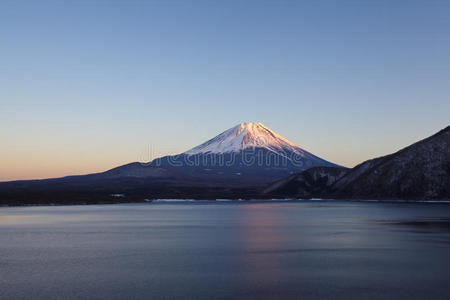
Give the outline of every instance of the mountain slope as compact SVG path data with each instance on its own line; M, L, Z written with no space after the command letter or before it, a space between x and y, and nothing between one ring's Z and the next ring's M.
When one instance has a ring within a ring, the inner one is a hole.
M341 198L380 199L450 199L450 125L434 135L407 147L395 153L382 157L366 161L352 169L333 185L334 195Z
M210 140L185 152L178 155L159 158L152 161L151 165L175 169L184 174L203 180L210 180L214 181L266 183L270 181L284 177L295 172L299 172L314 166L338 166L306 151L268 128L260 123L242 123L227 130Z
M349 169L341 167L313 167L299 173L294 174L286 178L277 181L268 186L263 192L263 194L272 195L275 197L287 197L304 198L319 197L324 193L328 193L332 185L343 176L344 176Z

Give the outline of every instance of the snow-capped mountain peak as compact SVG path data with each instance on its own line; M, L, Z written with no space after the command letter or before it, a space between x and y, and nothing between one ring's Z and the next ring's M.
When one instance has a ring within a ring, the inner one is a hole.
M277 152L281 151L304 152L301 148L265 126L261 123L257 122L249 122L247 123L241 123L238 125L227 130L210 140L183 153L187 155L192 155L204 153L215 153L217 154L233 152L238 152L248 148L265 148L268 150Z

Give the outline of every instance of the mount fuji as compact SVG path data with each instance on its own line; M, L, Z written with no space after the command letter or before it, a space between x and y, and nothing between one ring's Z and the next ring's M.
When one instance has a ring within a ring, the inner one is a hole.
M229 129L210 140L183 153L189 155L212 153L221 154L229 152L238 152L250 148L264 148L270 151L281 154L286 151L297 152L301 153L305 151L299 147L268 128L259 122L251 122L247 123L241 123L238 125Z
M0 182L0 204L71 203L109 203L143 201L147 199L177 199L181 198L196 199L214 199L218 198L239 199L253 199L266 196L261 194L261 189L274 181L316 166L321 167L339 167L310 153L276 133L260 123L242 123L197 146L177 155L161 157L147 163L135 162L120 166L100 173L39 180Z
M258 122L249 122L239 124L225 131L213 138L189 150L177 155L158 158L148 164L154 167L161 167L175 170L186 176L193 178L215 181L239 182L243 183L252 182L266 182L317 166L340 167L310 153Z

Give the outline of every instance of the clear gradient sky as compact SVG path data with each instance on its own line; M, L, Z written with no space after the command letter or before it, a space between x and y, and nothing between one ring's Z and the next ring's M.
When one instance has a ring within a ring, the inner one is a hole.
M437 131L450 124L450 1L382 1L274 1L36 1L1 0L0 9L0 180L42 178L101 171L132 161L148 161L156 156L182 152L243 121L258 121L315 154L339 164L351 167L363 160L390 153Z

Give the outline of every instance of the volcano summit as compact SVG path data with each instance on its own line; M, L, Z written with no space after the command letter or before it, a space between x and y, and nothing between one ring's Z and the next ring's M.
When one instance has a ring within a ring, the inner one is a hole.
M259 122L252 122L248 123L241 123L234 127L229 129L210 140L183 153L190 155L202 153L217 153L238 152L250 148L264 148L271 151L279 153L283 151L299 152L304 152L300 147L289 141L268 128Z

